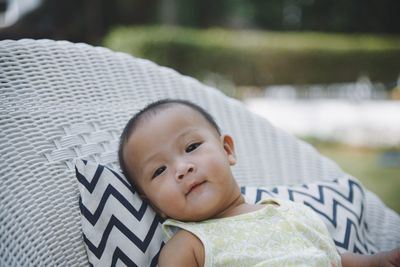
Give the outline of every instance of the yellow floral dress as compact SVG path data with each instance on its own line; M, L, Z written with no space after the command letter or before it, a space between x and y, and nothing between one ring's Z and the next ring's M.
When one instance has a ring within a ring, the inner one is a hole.
M212 219L200 222L182 222L170 219L164 222L163 227L167 240L172 237L177 230L184 229L194 234L202 241L205 251L205 266L285 266L337 266L341 266L340 257L325 225L311 209L301 204L277 199L267 199L260 202L264 207L256 211L231 217L218 219Z

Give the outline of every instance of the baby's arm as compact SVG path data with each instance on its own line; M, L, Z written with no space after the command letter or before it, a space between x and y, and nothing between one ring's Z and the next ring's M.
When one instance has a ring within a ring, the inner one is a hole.
M345 253L341 255L342 265L344 267L363 266L370 267L368 266L375 267L391 267L400 266L400 249L395 249L390 251L385 252L381 252L373 255L363 255L351 253Z
M205 257L204 248L202 242L195 236L189 232L184 230L181 230L173 236L166 244L163 248L160 254L159 258L158 267L171 266L175 267L178 266L186 267L200 266L204 266L204 255Z

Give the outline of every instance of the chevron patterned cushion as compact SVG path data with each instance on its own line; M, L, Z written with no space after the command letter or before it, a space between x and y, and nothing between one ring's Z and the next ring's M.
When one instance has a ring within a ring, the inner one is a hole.
M299 186L279 186L274 188L246 187L241 188L242 192L249 203L255 203L266 197L274 197L292 200L293 201L303 203L313 209L319 215L326 225L333 238L337 248L341 252L350 251L363 254L369 254L377 252L375 247L368 237L368 223L365 218L365 195L362 185L353 177L348 176L332 181L321 181Z
M118 266L122 263L128 266L156 266L159 252L163 244L162 239L161 225L162 221L149 206L140 199L135 191L122 175L104 166L80 160L76 160L76 174L79 184L80 197L79 201L82 218L82 224L83 236L89 261L93 266Z
M116 266L119 262L129 266L156 266L159 252L163 245L161 227L162 220L151 208L143 202L123 176L108 168L98 164L77 160L76 165L76 175L79 182L80 198L80 206L82 217L83 236L90 263L95 266ZM365 198L363 188L358 181L351 177L344 177L333 181L321 181L299 186L280 186L273 188L269 188L246 186L240 188L248 203L255 203L266 197L277 197L303 203L312 208L322 219L331 233L339 252L352 251L362 253L373 253L377 251L368 238L368 225L364 217L365 205Z

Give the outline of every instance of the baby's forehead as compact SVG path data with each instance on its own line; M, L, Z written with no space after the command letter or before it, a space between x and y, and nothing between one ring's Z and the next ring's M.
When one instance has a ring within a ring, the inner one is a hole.
M181 116L170 116L176 119L180 119L185 117L188 115L193 115L199 118L204 121L210 126L218 131L216 127L213 124L207 117L207 116L200 111L193 107L182 103L168 103L152 108L151 110L147 110L146 112L142 114L138 121L138 127L145 125L148 121L161 115L165 115L165 112L171 109L182 109L181 113Z
M145 115L150 116L156 116L156 115L161 113L164 111L171 109L186 109L186 111L191 112L193 112L204 117L202 113L201 115L201 112L195 108L186 104L173 102L171 103L167 103L157 106L156 106L151 109L147 110L147 113L146 111Z
M149 142L149 140L162 140L167 141L171 138L176 138L180 139L184 137L192 136L194 134L198 135L202 133L207 135L211 134L219 138L220 134L219 130L200 112L193 108L183 105L175 104L166 109L159 109L155 112L150 113L143 117L135 128L136 128L132 133L130 138L131 144L146 146L143 142Z
M152 140L166 140L171 134L174 136L182 129L188 127L202 129L204 133L208 132L219 138L221 135L220 129L210 114L206 111L199 107L178 103L168 103L158 106L153 107L144 111L136 118L136 122L134 123L128 136L127 143L128 147L134 147L138 144Z

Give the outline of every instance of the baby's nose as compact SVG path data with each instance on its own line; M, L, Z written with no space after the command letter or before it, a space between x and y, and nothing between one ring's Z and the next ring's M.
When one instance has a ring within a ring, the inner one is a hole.
M182 163L180 163L177 168L176 177L179 180L181 180L190 173L194 172L195 168L193 164L192 163L184 162Z

